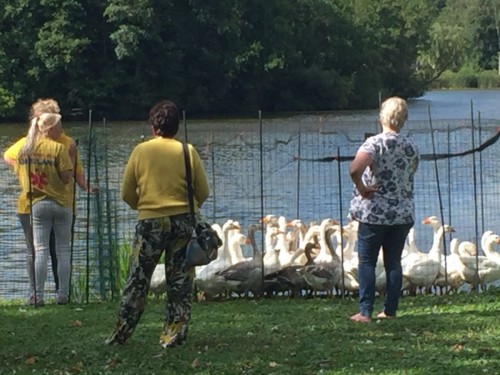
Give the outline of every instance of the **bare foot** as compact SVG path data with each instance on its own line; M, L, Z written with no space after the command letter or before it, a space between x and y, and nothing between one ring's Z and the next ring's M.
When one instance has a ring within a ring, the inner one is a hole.
M369 317L365 316L360 313L358 313L350 317L350 320L355 322L362 323L371 323L372 319Z

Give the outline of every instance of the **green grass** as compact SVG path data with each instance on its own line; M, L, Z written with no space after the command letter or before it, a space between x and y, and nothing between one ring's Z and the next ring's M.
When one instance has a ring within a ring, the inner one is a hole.
M104 341L113 328L118 303L94 303L87 305L48 306L36 309L13 305L0 305L0 374L288 374L468 374L500 374L500 290L462 295L402 297L398 319L390 321L375 321L369 325L349 322L348 317L357 311L357 302L349 299L272 299L252 301L238 300L223 302L194 303L188 340L183 346L165 350L158 343L164 309L162 301L151 300L134 335L126 346L105 346ZM382 301L377 299L375 308L380 309Z

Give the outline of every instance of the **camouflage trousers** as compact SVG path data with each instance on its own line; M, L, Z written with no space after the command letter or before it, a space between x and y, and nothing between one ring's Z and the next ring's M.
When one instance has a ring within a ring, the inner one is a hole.
M168 217L140 220L136 226L136 231L128 278L124 288L118 314L118 320L114 332L106 342L110 343L117 342L123 344L133 333L145 308L152 275L164 251L165 252L166 282L166 305L164 329L159 342L165 347L173 346L185 340L191 313L192 289L194 270L186 268L185 257L186 246L191 236L193 228L191 223L189 214L182 214Z

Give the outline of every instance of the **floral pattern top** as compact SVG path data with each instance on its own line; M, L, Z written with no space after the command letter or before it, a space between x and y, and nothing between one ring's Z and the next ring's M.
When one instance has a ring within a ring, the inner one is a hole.
M375 186L379 189L369 198L363 198L355 188L351 202L349 215L351 219L370 224L385 225L411 224L415 221L413 192L414 176L417 170L420 158L418 149L414 142L407 136L394 132L387 132L378 134L367 139L358 150L369 154L372 159L372 165L363 172L362 180L366 186Z

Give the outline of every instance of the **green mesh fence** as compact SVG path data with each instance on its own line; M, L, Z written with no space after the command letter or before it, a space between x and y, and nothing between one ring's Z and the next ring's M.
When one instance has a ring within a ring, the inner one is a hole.
M352 157L368 132L378 132L375 121L340 120L332 115L287 117L240 120L187 120L182 125L177 137L195 144L204 162L212 193L202 210L208 221L222 225L228 220L238 221L245 235L249 225L257 223L265 215L272 214L285 217L289 220L300 218L305 223L319 223L322 219L330 217L345 225L352 189L348 173L349 162L336 160L336 156ZM79 140L79 152L91 184L100 188L99 193L93 196L77 190L77 208L72 247L72 302L84 302L117 298L123 285L136 222L136 213L128 208L120 199L121 176L129 154L136 144L150 137L149 127L142 123L78 123L65 125L67 133ZM422 161L415 182L417 221L415 225L416 241L422 252L430 249L433 233L420 221L427 216L436 215L455 228L455 237L476 243L481 254L480 237L485 230L500 231L500 173L498 167L499 144L495 143L480 152L458 157ZM0 242L3 248L0 269L0 300L25 300L29 292L25 267L26 249L21 227L16 217L17 180L3 163L0 169L5 182L1 185L0 226ZM477 119L473 120L409 121L403 131L412 135L423 154L453 154L474 148L496 134L500 122L496 120ZM0 138L0 146L4 149L24 133L22 129L18 129ZM46 287L49 299L55 288L50 271ZM257 232L259 250L266 250L263 235ZM248 245L241 245L245 257L251 257L252 248Z

